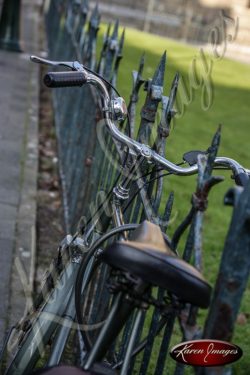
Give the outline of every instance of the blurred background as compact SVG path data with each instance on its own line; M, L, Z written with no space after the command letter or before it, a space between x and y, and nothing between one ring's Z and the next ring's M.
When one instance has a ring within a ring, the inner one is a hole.
M238 20L239 26L236 42L228 47L227 55L234 58L250 61L250 4L249 0L178 0L174 1L156 0L147 0L143 1L137 0L103 0L99 2L99 6L102 13L102 19L108 21L112 20L115 14L120 19L121 23L127 25L149 32L195 44L204 44L208 43L208 37L211 30L216 27L221 27L220 13L222 12L234 20ZM227 25L230 29L234 29L234 25L228 19ZM91 0L90 5L93 9L95 2ZM224 38L220 34L219 39Z

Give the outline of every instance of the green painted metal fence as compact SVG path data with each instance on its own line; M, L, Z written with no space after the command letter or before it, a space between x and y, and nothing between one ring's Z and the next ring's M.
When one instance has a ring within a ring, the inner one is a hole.
M99 200L109 192L119 173L116 162L123 151L120 146L114 143L102 125L102 120L99 99L95 91L88 87L59 89L54 91L54 109L59 151L60 170L63 189L65 220L68 231L75 231L79 224L83 229L87 220L94 212ZM130 373L161 375L168 373L169 362L174 375L184 374L184 365L173 366L167 359L174 327L181 327L183 341L203 336L230 340L240 301L246 286L250 265L245 259L250 259L249 208L250 185L242 194L237 189L235 210L223 254L221 267L216 286L216 292L208 316L203 335L196 325L197 309L188 305L179 316L174 310L169 311L159 331L159 325L161 318L160 310L156 307L145 312L141 321L140 336L148 335L148 341L139 358L131 364ZM89 17L87 0L75 1L52 0L46 3L46 26L50 59L72 61L76 59L97 72L115 85L121 64L125 33L124 29L120 34L118 20L112 25L107 25L100 52L97 57L96 48L100 17L97 5ZM164 157L172 119L175 113L173 108L179 79L178 73L173 79L173 83L168 96L163 93L164 76L166 68L166 55L164 52L151 80L143 80L144 56L140 59L138 70L133 72L133 83L128 109L130 117L132 135L143 143L151 145ZM183 254L185 260L189 261L193 255L195 266L201 270L202 258L202 229L204 212L207 207L207 197L212 187L222 180L212 176L213 161L217 153L220 139L220 129L213 138L208 157L200 155L197 187L192 197L190 210L182 224L176 229L172 241L173 247L177 248L181 236L188 230L186 243ZM162 171L142 165L138 179L134 182L130 193L133 198L122 208L127 222L140 222L145 218L159 224L163 231L167 231L174 197L173 192L169 192L169 196L163 208L162 195L164 188L164 176ZM112 356L121 357L127 344L133 316L125 328L119 349L113 348ZM220 335L216 335L223 307L227 305L228 317L224 322L223 331ZM143 95L144 88L145 101L140 113L140 125L135 125L139 94ZM157 293L159 301L164 298L164 292L160 289ZM98 320L98 310L93 308L92 318ZM152 127L156 127L156 138L152 141ZM126 123L120 125L124 132L128 132L128 127ZM106 276L104 270L101 279L102 285ZM93 298L100 299L100 293ZM212 374L214 370L205 370ZM231 245L237 243L237 248ZM138 343L142 339L137 337Z

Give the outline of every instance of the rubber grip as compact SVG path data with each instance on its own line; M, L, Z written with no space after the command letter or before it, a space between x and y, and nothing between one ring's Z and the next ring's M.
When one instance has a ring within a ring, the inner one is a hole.
M87 78L84 72L81 72L71 71L69 72L48 72L44 77L44 83L47 87L54 88L63 87L67 87L82 86L87 80Z
M238 186L240 186L244 187L247 183L249 181L249 177L247 173L242 172L235 176L235 181Z

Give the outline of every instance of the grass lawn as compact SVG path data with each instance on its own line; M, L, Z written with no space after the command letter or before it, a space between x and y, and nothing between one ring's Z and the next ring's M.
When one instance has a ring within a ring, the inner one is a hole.
M219 155L231 157L250 168L249 130L250 124L250 65L243 64L229 60L225 58L218 59L212 54L207 54L203 58L199 49L165 38L143 33L132 29L126 29L124 56L120 68L117 86L121 94L128 101L132 83L131 71L137 69L141 54L145 51L146 62L144 72L144 79L152 76L163 52L167 50L167 63L164 88L164 94L168 95L172 80L177 70L181 76L181 82L177 102L177 107L182 113L178 115L167 142L167 158L174 162L180 162L184 152L194 149L207 149L214 133L221 122L222 126L222 138ZM228 188L234 184L230 177L230 173L225 171L225 181L214 188L210 195L209 204L205 219L204 236L204 274L213 286L215 281L225 238L233 209L223 206L223 198ZM175 193L175 200L173 213L177 217L170 228L170 234L180 222L189 208L191 193L195 190L196 176L189 177L172 177L165 181L165 194L166 198L172 189ZM234 365L235 373L242 375L249 375L250 359L249 355L250 343L250 284L241 305L241 311L247 316L247 323L241 324L236 324L233 342L241 347L245 353L240 361ZM194 79L201 82L203 87L194 87ZM185 91L188 104L183 107L183 99ZM192 73L196 57L196 75ZM205 103L209 108L204 108L204 89L206 94ZM138 110L138 123L139 121L139 109L143 101L143 94ZM201 319L205 318L207 312L202 312ZM207 70L211 69L209 74L204 74ZM104 31L103 25L100 32Z

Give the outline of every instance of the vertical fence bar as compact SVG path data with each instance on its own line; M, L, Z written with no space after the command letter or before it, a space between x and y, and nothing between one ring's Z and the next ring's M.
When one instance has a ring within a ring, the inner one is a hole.
M194 266L202 273L202 232L204 213L207 208L208 200L208 195L212 187L223 180L223 178L218 176L212 176L214 161L218 151L220 140L220 128L219 128L212 140L208 155L198 155L198 172L196 192L192 195L192 207L194 211L193 221L190 230L189 235L183 256L183 258L189 262L192 254L194 255ZM199 336L200 330L196 324L198 309L197 307L187 304L185 310L187 311L179 317L182 333L182 341L193 340ZM175 370L174 375L182 375L184 372L184 364L177 363Z
M225 243L219 270L211 304L203 335L205 338L209 338L228 341L231 341L234 330L234 326L240 306L244 291L246 289L250 271L250 183L248 183L244 190L237 188L233 193L238 195L235 205L231 222ZM223 369L218 368L214 369L201 369L199 374L214 375L215 373L220 375L223 374Z

